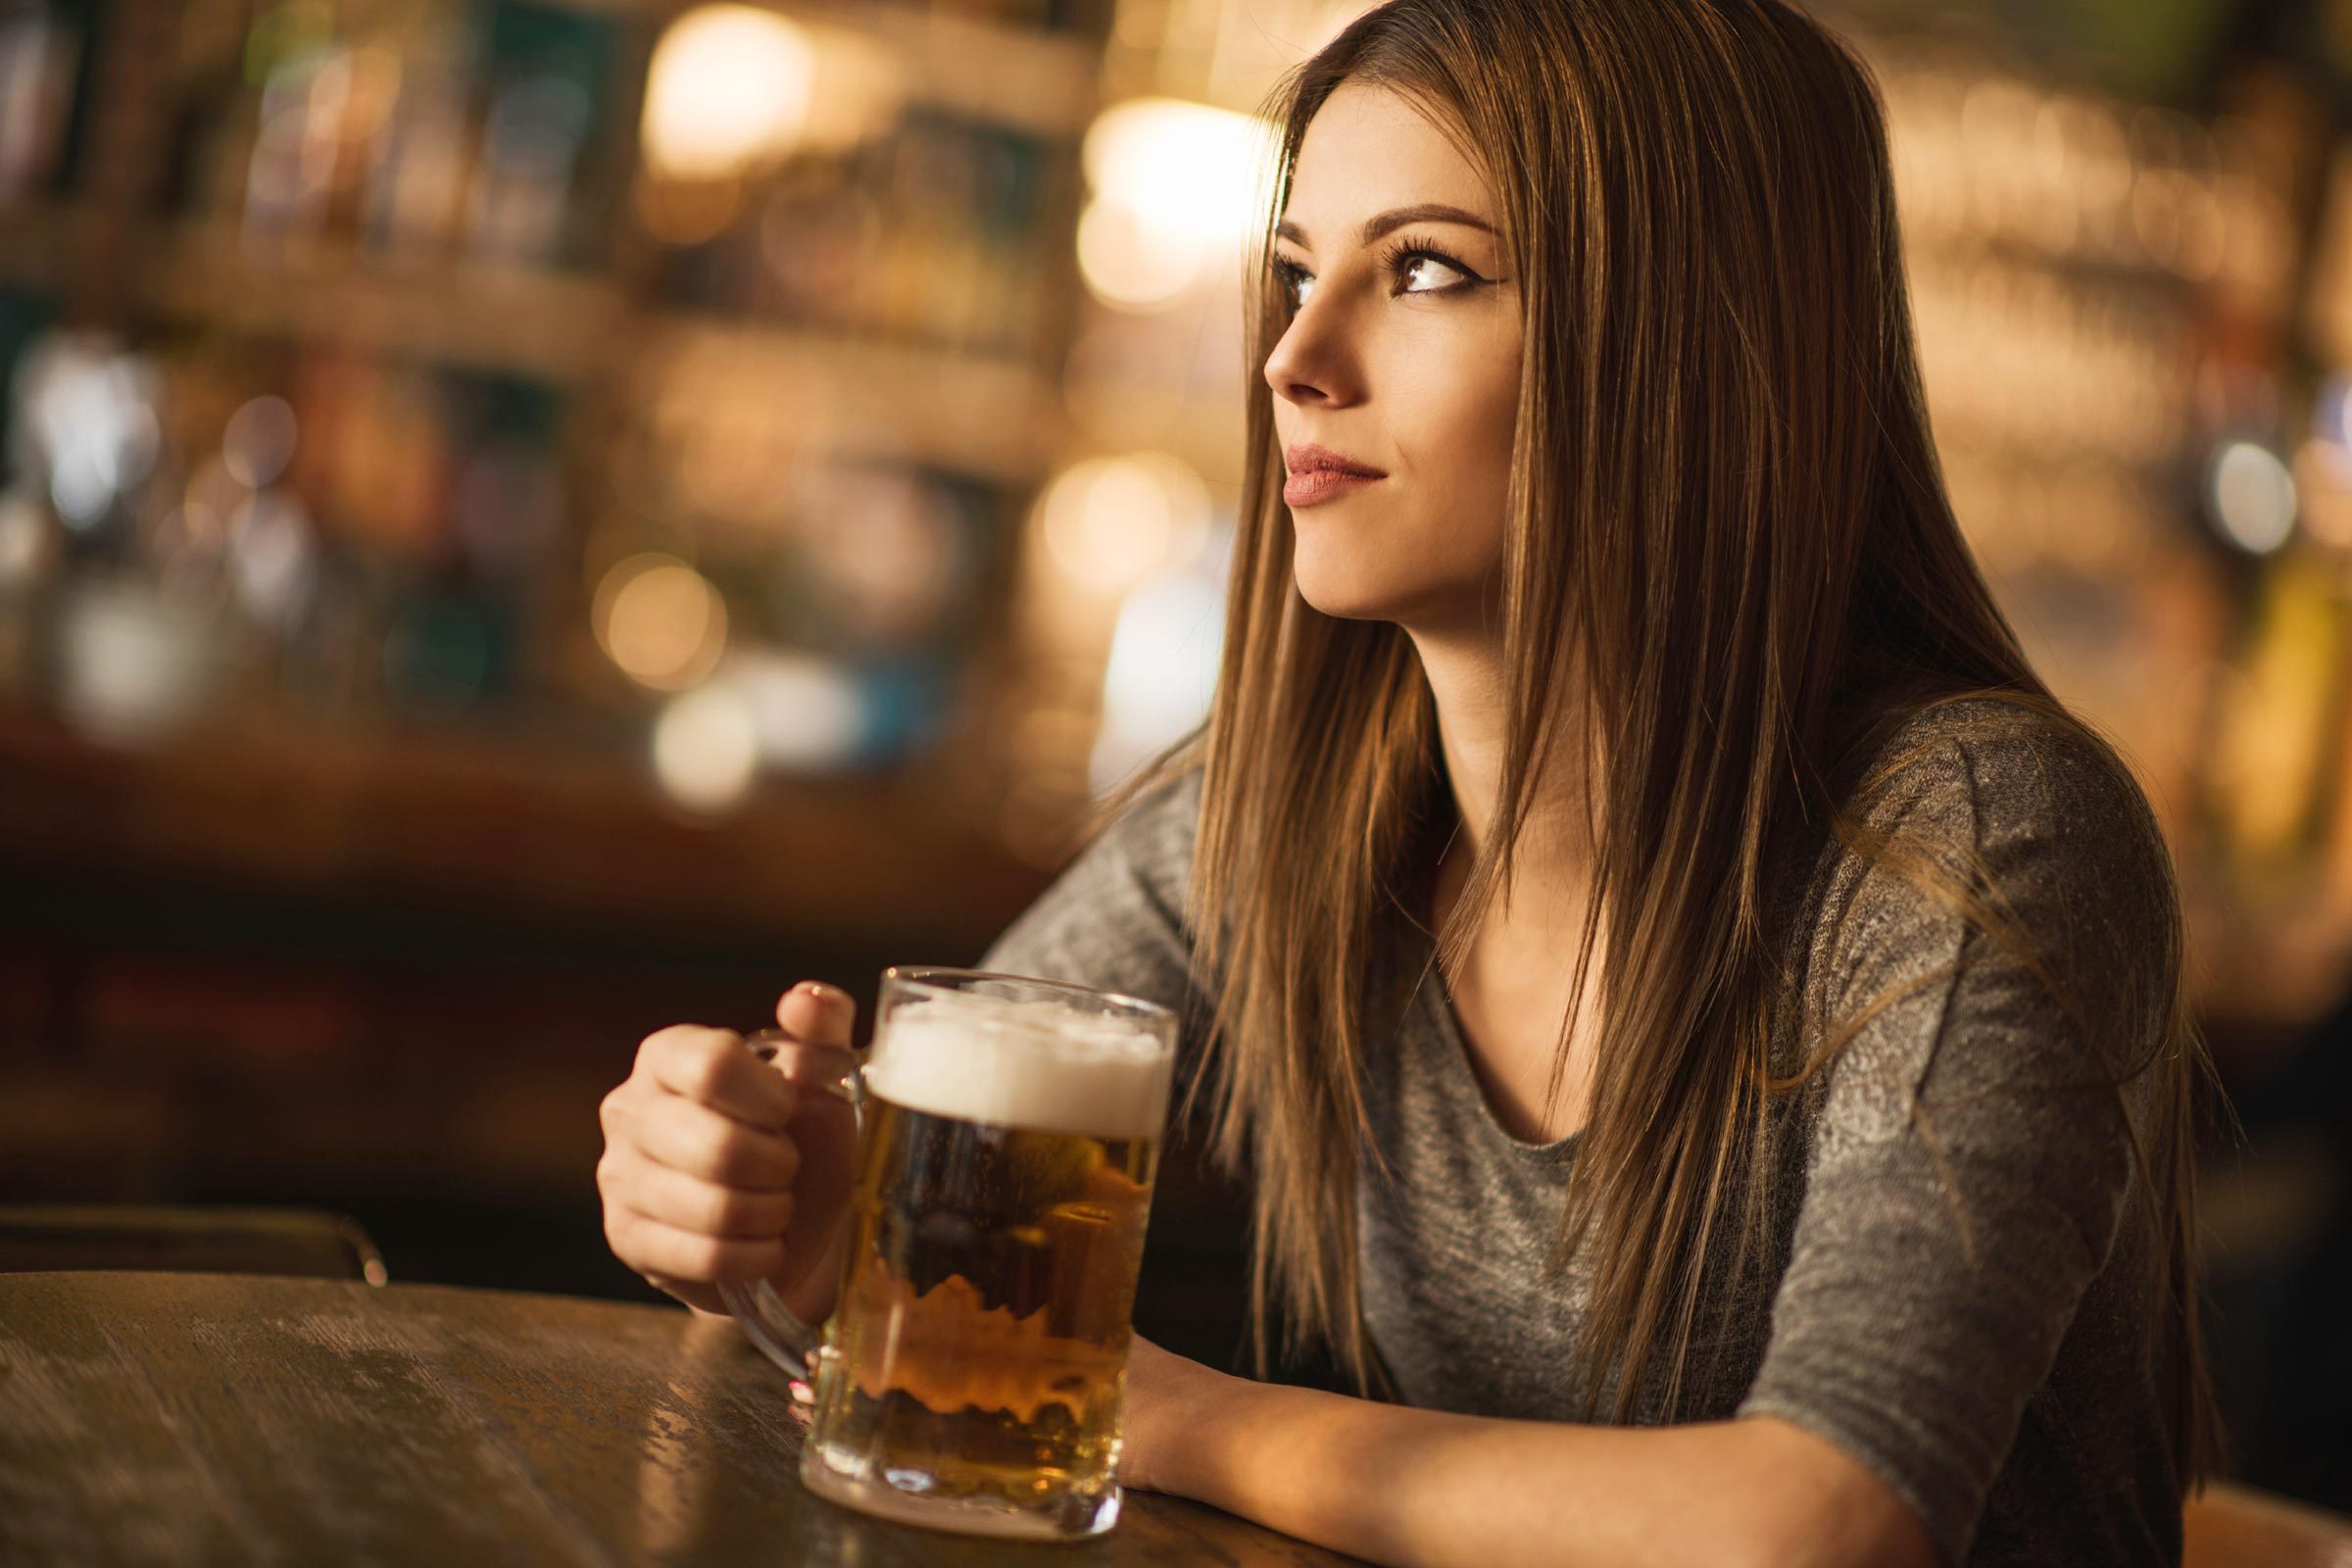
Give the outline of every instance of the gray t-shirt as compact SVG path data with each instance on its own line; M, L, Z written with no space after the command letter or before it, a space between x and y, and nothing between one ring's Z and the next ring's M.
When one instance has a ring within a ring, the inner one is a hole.
M1973 962L1958 980L1934 980L1877 1016L1787 1109L1795 1127L1768 1296L1719 1308L1720 1339L1686 1418L1778 1415L1820 1435L1868 1467L1919 1512L1944 1564L2179 1563L2182 1542L2168 1366L2140 1354L2144 1311L2134 1284L2153 1237L2113 1096L2050 1086L2090 1069L2044 993L2010 965ZM1367 1104L1392 1185L1359 1158L1357 1227L1367 1329L1396 1391L1408 1404L1500 1417L1574 1420L1583 1380L1577 1343L1591 1273L1580 1256L1557 1281L1542 1276L1579 1137L1528 1145L1500 1126L1477 1082L1425 935L1400 934L1396 949L1421 978L1393 1036L1366 1042ZM2160 1025L2169 867L2161 836L2138 791L2116 782L2063 731L1989 739L1958 730L1962 709L1912 720L1889 744L1936 743L1864 816L1876 828L1910 819L1974 841L2016 919L2060 947L2057 978L2143 1044ZM1142 800L1103 832L990 949L983 966L1124 991L1204 1014L1181 919L1199 801L1198 773ZM1902 978L1951 964L1967 932L1956 914L1832 844L1785 898L1794 900L1789 957L1801 976L1800 1044ZM1663 1389L1650 1388L1639 1420L1659 1420Z

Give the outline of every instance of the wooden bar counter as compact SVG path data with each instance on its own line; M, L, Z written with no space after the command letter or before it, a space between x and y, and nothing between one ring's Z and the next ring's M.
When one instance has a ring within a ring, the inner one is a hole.
M1311 1568L1353 1561L1183 1499L1130 1491L1119 1525L1091 1543L1028 1544L963 1538L872 1520L808 1494L796 1476L802 1435L785 1376L726 1325L672 1309L496 1291L226 1275L84 1272L0 1275L0 1562L583 1565L651 1564L1092 1564Z

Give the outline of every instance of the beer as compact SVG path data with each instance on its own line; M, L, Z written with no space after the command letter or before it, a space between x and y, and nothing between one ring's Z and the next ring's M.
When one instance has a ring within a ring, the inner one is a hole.
M864 1114L843 1283L819 1361L811 1434L801 1472L811 1489L865 1510L936 1525L944 1508L958 1515L955 1528L1045 1537L1096 1532L1115 1520L1119 1416L1131 1318L1171 1064L1166 1042L1108 1018L963 994L901 1004L884 1022L863 1074Z

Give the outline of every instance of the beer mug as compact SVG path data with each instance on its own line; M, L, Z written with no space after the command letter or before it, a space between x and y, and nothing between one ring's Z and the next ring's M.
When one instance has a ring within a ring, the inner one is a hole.
M1110 1530L1119 1512L1119 1424L1134 1298L1176 1049L1176 1016L1158 1004L1070 985L964 969L895 966L883 972L871 1047L831 1088L857 1108L858 1150L836 1308L820 1332L793 1317L767 1282L722 1285L719 1292L754 1343L814 1390L800 1477L812 1492L866 1513L944 1530L999 1537L1074 1540ZM770 1059L782 1036L771 1029L748 1043Z

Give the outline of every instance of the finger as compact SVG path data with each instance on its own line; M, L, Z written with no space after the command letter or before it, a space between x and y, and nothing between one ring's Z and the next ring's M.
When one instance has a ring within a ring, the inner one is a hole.
M652 1161L702 1180L757 1191L781 1192L789 1190L801 1162L797 1146L786 1134L757 1131L675 1095L657 1095L632 1109L623 1141Z
M658 1163L626 1147L608 1151L600 1184L614 1202L688 1233L746 1240L767 1240L786 1235L794 1207L793 1194L727 1187Z
M788 1040L774 1042L769 1068L783 1077L798 1098L798 1112L812 1108L827 1108L823 1095L807 1091L831 1091L856 1064L856 1053L849 1047L811 1044ZM836 1102L831 1108L846 1109L846 1104ZM795 1122L796 1130L807 1123Z
M785 993L777 1002L776 1015L779 1026L796 1040L814 1045L846 1049L853 1047L852 1028L856 1013L856 1001L840 988L816 981L805 981Z
M639 1054L660 1087L754 1129L775 1132L788 1124L798 1109L798 1094L782 1076L766 1068L733 1031L677 1024L647 1038Z
M785 1254L782 1239L741 1240L693 1234L621 1205L607 1211L607 1239L616 1256L635 1270L692 1282L746 1281L766 1278L781 1269Z

